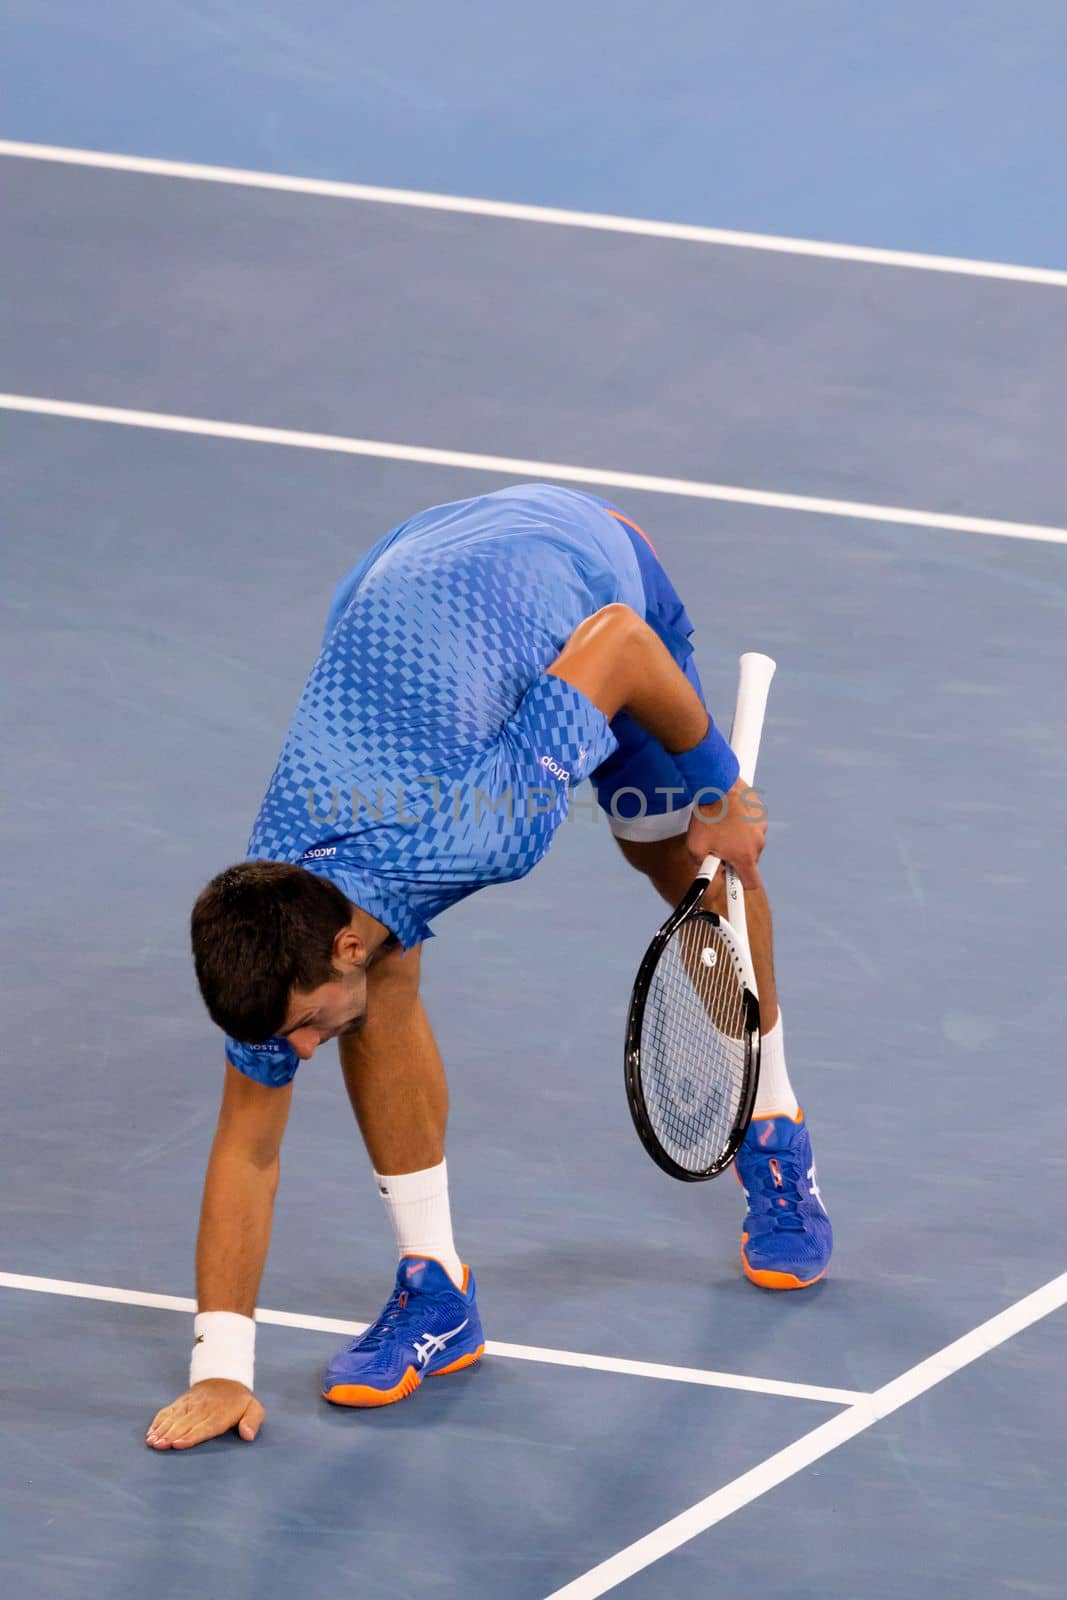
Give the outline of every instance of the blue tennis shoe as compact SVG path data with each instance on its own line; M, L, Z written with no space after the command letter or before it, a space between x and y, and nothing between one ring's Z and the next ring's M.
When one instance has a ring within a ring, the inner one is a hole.
M760 1286L777 1290L805 1288L822 1278L829 1263L833 1242L832 1228L819 1191L809 1133L801 1110L795 1120L787 1115L753 1118L736 1160L736 1171L749 1203L741 1241L741 1258L746 1277Z
M484 1337L476 1300L476 1286L469 1267L465 1268L462 1288L458 1288L440 1263L430 1257L404 1256L399 1263L394 1291L376 1322L335 1356L327 1368L322 1391L325 1398L336 1404L357 1407L381 1406L403 1399L414 1392L426 1376L444 1375L470 1366L484 1354Z

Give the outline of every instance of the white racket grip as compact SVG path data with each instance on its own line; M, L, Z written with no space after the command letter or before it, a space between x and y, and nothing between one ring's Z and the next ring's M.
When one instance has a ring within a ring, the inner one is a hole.
M731 747L738 759L741 777L749 786L754 783L769 691L776 668L775 660L760 652L746 652L740 657L738 690L730 739ZM739 903L742 933L745 929L743 903L739 886L735 881L727 887L732 902L730 920L734 922L734 911ZM702 863L697 875L712 879L719 865L719 859L709 855Z
M747 652L741 656L738 693L730 739L730 743L739 762L741 778L750 785L754 783L769 691L776 668L776 662L768 656L757 652Z

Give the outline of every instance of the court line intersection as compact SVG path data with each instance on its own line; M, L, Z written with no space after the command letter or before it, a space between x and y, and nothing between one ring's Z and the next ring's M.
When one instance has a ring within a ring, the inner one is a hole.
M872 1392L841 1390L518 1345L488 1342L485 1352L499 1356L825 1402L842 1406L833 1417L551 1594L545 1600L594 1600L764 1495L1037 1322L1067 1305L1066 1271ZM0 1288L185 1312L196 1311L193 1299L59 1279L0 1272ZM265 1324L344 1334L362 1333L367 1324L257 1308L256 1320Z
M595 1600L645 1568L748 1505L1027 1328L1067 1304L1067 1276L1065 1272L866 1396L667 1522L551 1594L545 1600Z
M594 1600L758 1499L1067 1303L1067 1273L1062 1274L870 1393L490 1341L486 1352L501 1357L822 1402L842 1408L809 1432L548 1596L546 1600ZM957 532L1067 544L1067 529L756 490L733 486L219 421L27 396L1 395L0 409L62 418L538 478ZM844 261L1067 288L1067 271L928 255L483 200L0 140L0 156L374 203ZM0 1288L192 1313L192 1299L63 1280L0 1272ZM256 1318L265 1324L352 1336L367 1324L261 1309Z

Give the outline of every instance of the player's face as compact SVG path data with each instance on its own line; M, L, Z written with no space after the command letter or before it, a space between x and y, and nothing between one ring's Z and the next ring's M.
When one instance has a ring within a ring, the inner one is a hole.
M301 1060L308 1060L323 1041L358 1032L366 1018L366 976L363 968L359 967L307 993L295 990L291 993L286 1022L282 1032Z

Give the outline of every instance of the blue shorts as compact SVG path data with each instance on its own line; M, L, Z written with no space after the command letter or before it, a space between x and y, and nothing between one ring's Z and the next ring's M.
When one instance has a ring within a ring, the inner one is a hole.
M665 748L624 711L611 721L610 727L618 742L618 748L591 776L597 799L616 837L636 841L655 841L685 832L691 810L680 771ZM646 598L645 620L658 635L704 702L704 695L694 660L691 639L694 627L679 596L645 533L614 507L604 502L606 508L627 531L637 558Z

